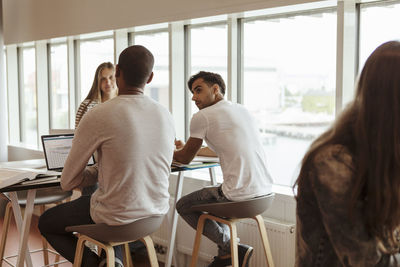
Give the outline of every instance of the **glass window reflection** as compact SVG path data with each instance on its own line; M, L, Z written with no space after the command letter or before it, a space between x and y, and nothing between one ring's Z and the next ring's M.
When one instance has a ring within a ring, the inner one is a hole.
M244 86L244 104L254 115L260 128L263 145L267 155L268 167L276 184L291 185L297 176L299 164L312 141L326 129L334 119L335 96L336 50L336 13L328 12L309 15L298 15L287 17L244 22L243 26L244 64L243 82Z
M57 45L50 45L50 89L49 87L50 94L50 105L51 109L50 116L50 124L52 129L65 129L69 128L68 107L69 103L68 96L68 68L67 45L65 44L61 44Z
M151 97L160 103L167 108L169 108L169 47L168 32L154 32L156 33L138 34L134 34L134 44L138 45L142 45L151 51L154 57L155 61L154 68L153 67L154 76L152 82L146 86L145 90L145 94Z
M23 87L21 88L20 105L21 129L21 142L25 144L30 147L37 147L38 143L37 124L37 101L36 78L36 71L35 48L31 47L27 48L22 48L20 55L22 58L22 74L21 72Z
M80 41L80 89L81 101L85 99L92 85L96 69L101 63L105 62L109 62L114 63L114 42L112 38L108 38L106 39L102 39L86 41ZM81 103L77 103L78 106Z

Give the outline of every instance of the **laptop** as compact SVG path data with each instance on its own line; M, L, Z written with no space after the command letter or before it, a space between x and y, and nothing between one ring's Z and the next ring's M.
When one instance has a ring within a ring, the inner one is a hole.
M72 146L72 141L74 137L74 134L64 134L42 135L41 137L46 164L47 169L50 171L62 172L66 160L69 152ZM88 162L88 166L95 164L94 156L92 155Z

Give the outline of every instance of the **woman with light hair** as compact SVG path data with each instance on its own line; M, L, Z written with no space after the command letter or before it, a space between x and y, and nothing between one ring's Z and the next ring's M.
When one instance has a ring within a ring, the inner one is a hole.
M302 162L301 170L297 182L297 210L296 267L311 266L367 266L399 266L400 237L399 233L400 219L400 41L391 41L381 45L369 56L359 78L354 99L341 114L331 128L314 141Z
M92 86L86 98L80 105L77 112L76 117L75 124L75 128L77 128L83 116L90 110L97 105L106 101L116 96L118 92L115 79L115 68L113 64L109 62L104 62L97 67L94 78ZM95 177L97 180L97 162L96 164L86 169L85 174L88 177ZM97 188L98 186L96 182L94 185L82 188L82 195L91 195ZM96 153L95 156L97 161Z
M116 96L118 91L115 80L115 68L113 64L109 62L104 62L97 67L94 78L92 86L86 98L80 105L76 114L75 127L76 129L78 126L80 121L84 115L88 111L98 104L102 103Z

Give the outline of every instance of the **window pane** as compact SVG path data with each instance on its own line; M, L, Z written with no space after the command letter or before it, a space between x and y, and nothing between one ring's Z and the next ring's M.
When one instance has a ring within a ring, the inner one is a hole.
M106 62L114 63L114 45L112 37L107 39L103 39L91 41L84 41L80 42L80 73L81 97L81 101L85 99L92 85L96 69L101 63ZM78 106L80 103L77 103Z
M263 145L267 155L268 167L275 184L291 185L297 176L299 164L311 142L328 127L334 118L335 94L336 28L336 13L322 13L304 16L300 15L276 19L252 21L244 23L244 104L254 115L260 128Z
M36 77L35 54L35 48L22 48L22 71L23 87L21 91L21 101L20 105L21 115L21 141L29 146L33 147L37 147L37 108Z
M360 44L359 70L360 72L366 60L376 47L387 41L398 39L400 38L400 33L394 25L400 25L400 3L390 5L386 4L381 6L375 6L361 5L360 24Z
M51 73L50 82L51 83L50 90L51 108L50 117L50 123L52 129L65 129L69 128L68 113L69 108L68 105L68 68L67 47L66 43L59 45L51 45L50 50L50 69L51 67L50 75Z
M190 62L191 62L190 71L191 75L195 74L200 71L208 71L217 73L221 75L225 82L227 81L227 55L228 51L227 38L227 28L226 23L222 25L200 27L195 27L190 29L190 57L191 55ZM191 105L191 116L199 110L192 100Z
M155 60L155 64L153 69L154 75L152 82L146 86L145 90L145 94L151 97L163 105L167 108L169 108L169 47L168 32L158 32L160 33L148 34L143 34L135 35L134 43L138 45L142 45L149 49L152 53Z

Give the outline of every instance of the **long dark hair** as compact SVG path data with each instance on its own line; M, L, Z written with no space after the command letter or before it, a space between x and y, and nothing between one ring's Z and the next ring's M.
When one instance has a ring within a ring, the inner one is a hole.
M363 213L366 227L370 235L378 240L381 248L388 253L394 253L398 248L398 241L394 235L400 224L400 41L390 41L379 46L368 58L359 78L355 98L342 113L331 128L314 141L303 159L300 173L295 185L307 178L312 167L312 163L315 156L321 149L329 145L340 144L346 147L353 156L355 183L352 193L351 203L349 203L349 216L356 207L356 201L363 201Z

